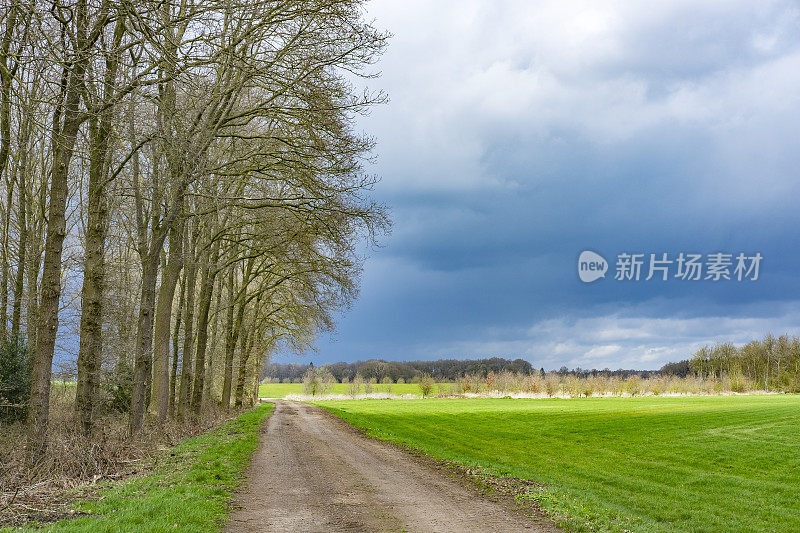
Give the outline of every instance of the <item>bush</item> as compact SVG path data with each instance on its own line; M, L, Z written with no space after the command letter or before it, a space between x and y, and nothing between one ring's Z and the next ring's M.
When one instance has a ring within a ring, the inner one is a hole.
M492 391L497 390L497 378L496 374L491 370L486 376L484 382L485 380L485 386L487 391Z
M626 381L626 388L628 393L633 397L641 394L642 390L642 386L641 377L634 375L630 375Z
M360 393L361 383L363 381L359 373L353 379L351 383L349 383L347 389L350 396L354 398Z
M744 377L740 372L732 372L729 376L729 387L732 392L741 393L745 392L749 388Z
M523 379L521 387L523 392L530 393L534 394L539 392L541 385L539 381L539 377L537 373L536 375L526 375Z
M496 390L504 392L518 392L522 388L523 376L509 371L502 371L497 375L496 386Z
M556 395L559 391L560 385L560 381L558 375L553 372L549 372L546 376L545 381L545 390L548 397L552 397Z
M420 389L422 393L423 397L427 397L430 393L433 387L434 383L432 377L428 374L423 374L420 379L419 384Z
M24 419L27 415L27 404L30 396L32 364L32 360L29 356L26 344L20 340L9 340L2 343L0 347L0 420L7 422L12 422Z
M133 366L126 362L121 361L113 371L107 371L103 373L103 379L101 380L100 387L104 394L101 400L101 406L105 412L110 412L115 411L121 413L129 412L133 388L133 377L134 371Z
M310 367L306 372L303 378L303 390L305 394L316 395L329 393L332 391L335 380L331 372L326 367Z
M664 393L666 389L666 386L664 380L660 378L653 378L649 380L650 391L654 396L658 396Z

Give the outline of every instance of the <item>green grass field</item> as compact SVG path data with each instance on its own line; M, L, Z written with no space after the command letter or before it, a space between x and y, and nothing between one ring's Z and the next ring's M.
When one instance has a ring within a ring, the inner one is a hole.
M227 507L233 491L239 483L243 470L257 446L259 428L262 421L273 409L273 404L264 404L243 414L234 420L210 432L181 441L153 472L146 476L131 478L119 484L111 484L94 499L76 503L73 508L90 516L63 520L47 526L44 530L33 528L23 531L74 532L148 532L181 531L198 532L219 531L221 522L227 517ZM2 531L21 531L14 527Z
M364 400L318 403L323 407L377 437L412 446L438 458L485 468L493 473L543 482L545 488L529 496L567 529L579 531L800 531L800 395L762 396L664 397L525 400L493 399Z
M303 394L303 383L270 383L259 385L259 397L264 398L282 398L289 394ZM392 384L388 386L391 393L398 395L411 394L420 395L421 393L419 385L412 383L405 383L401 384ZM348 394L348 384L336 383L333 386L332 393L337 394ZM377 384L373 386L373 392L378 393L383 393L387 392L387 385ZM435 385L431 394L435 394L439 393L439 385ZM363 384L361 388L361 393L364 393Z

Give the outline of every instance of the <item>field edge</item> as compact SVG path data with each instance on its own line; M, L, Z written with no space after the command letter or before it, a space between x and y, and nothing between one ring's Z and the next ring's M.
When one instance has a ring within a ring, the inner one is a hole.
M110 483L91 498L77 501L71 507L75 513L75 517L66 518L50 524L31 524L21 527L0 528L0 533L27 531L33 532L158 531L170 530L191 531L219 531L228 518L234 492L244 478L244 473L259 442L260 427L275 407L273 403L265 402L208 432L185 439L169 450L153 470L144 475Z

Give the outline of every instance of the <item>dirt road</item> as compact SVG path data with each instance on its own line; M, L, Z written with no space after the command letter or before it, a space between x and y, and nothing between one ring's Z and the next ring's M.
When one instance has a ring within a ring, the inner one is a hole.
M401 531L416 532L481 532L558 531L553 525L540 518L532 518L502 502L491 501L479 493L478 489L459 479L447 475L397 447L365 437L341 420L310 405L292 402L277 402L276 408L262 431L261 442L247 473L247 479L235 497L235 508L225 531L264 532L354 531L377 532Z

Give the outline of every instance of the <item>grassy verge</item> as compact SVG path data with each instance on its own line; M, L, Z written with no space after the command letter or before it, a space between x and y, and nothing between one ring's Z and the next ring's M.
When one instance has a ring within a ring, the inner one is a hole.
M29 529L29 531L112 532L217 531L227 514L226 509L233 491L241 480L241 474L257 446L260 423L272 410L273 404L263 404L215 430L183 441L147 476L131 478L120 484L111 485L100 493L97 499L78 502L73 507L77 513L86 514L78 518L59 521L43 529ZM3 531L19 531L17 528Z
M800 440L796 437L800 421L800 395L771 396L599 398L569 400L451 399L322 402L318 404L372 435L419 449L437 458L484 469L496 475L531 480L543 485L524 496L535 501L561 525L572 531L748 531L800 531Z

